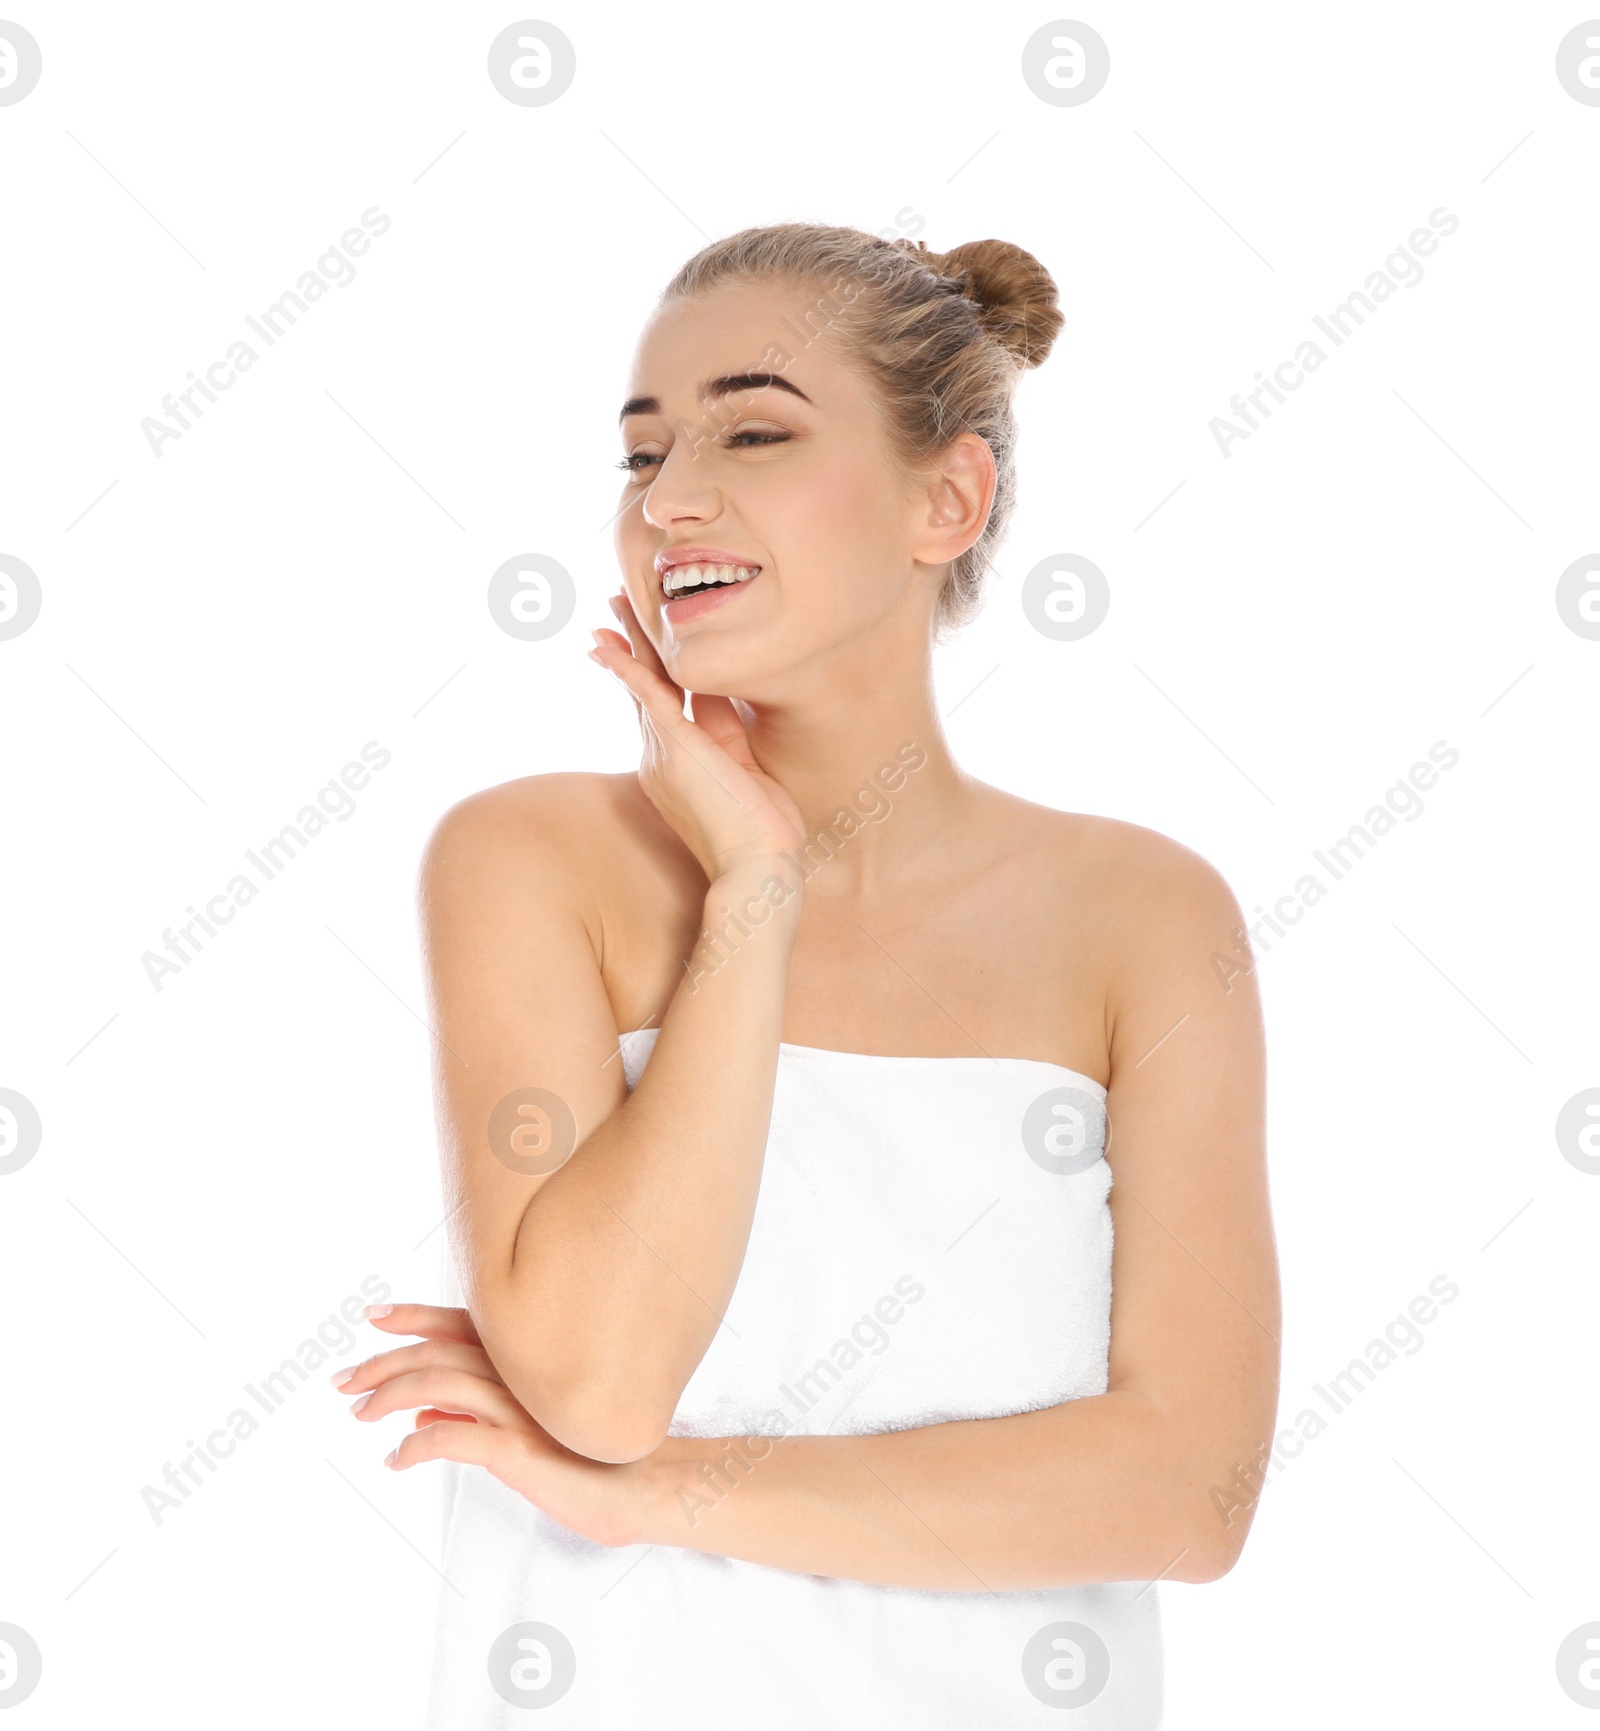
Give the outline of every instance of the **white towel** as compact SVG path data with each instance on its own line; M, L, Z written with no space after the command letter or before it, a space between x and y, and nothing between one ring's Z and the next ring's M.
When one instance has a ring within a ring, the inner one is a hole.
M782 1045L768 1146L745 1260L723 1325L685 1389L671 1428L674 1435L859 1434L1018 1413L1107 1390L1112 1246L1103 1086L1066 1068L1026 1059L886 1057ZM429 1731L479 1731L524 1723L531 1707L545 1726L712 1731L996 1731L1069 1722L1084 1731L1147 1731L1161 1722L1162 1659L1158 1588L1143 1581L1028 1592L928 1591L799 1574L671 1546L607 1549L568 1531L476 1467L444 1465L450 1482L430 1710ZM631 1089L654 1047L653 1029L624 1041L624 1066ZM447 1270L448 1303L460 1304L460 1285Z

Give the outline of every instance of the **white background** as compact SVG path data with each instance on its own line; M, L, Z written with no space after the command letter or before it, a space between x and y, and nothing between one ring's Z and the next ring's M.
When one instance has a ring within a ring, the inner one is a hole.
M1047 106L1021 80L1022 43L1060 13L1029 7L564 6L546 13L575 43L577 79L550 107L513 106L485 75L489 40L525 12L480 6L68 7L15 3L44 56L39 87L0 114L1 549L38 573L43 611L0 651L5 827L1 1080L41 1112L41 1152L0 1184L6 1347L0 1616L33 1634L46 1668L17 1725L417 1725L438 1587L438 1477L380 1468L409 1418L366 1429L314 1378L159 1526L140 1495L372 1274L403 1298L438 1298L442 1234L414 900L418 856L438 815L468 792L531 772L629 767L638 739L627 697L583 655L615 584L616 420L635 334L668 276L708 239L795 218L920 234L937 250L993 235L1033 250L1059 282L1067 324L1054 355L1021 385L1020 507L987 608L937 665L953 748L970 771L1034 800L1153 826L1212 859L1248 910L1274 901L1441 739L1461 755L1425 801L1260 960L1269 1026L1272 1188L1285 1288L1283 1427L1441 1273L1461 1288L1423 1337L1269 1485L1241 1564L1219 1584L1164 1587L1170 1726L1586 1724L1554 1680L1560 1640L1600 1614L1594 1485L1595 1240L1600 1184L1559 1155L1556 1112L1600 1077L1595 1038L1595 747L1600 650L1558 617L1556 576L1598 545L1595 192L1600 116L1557 83L1555 46L1587 13L1551 6L1091 7L1112 71L1091 103ZM338 821L158 993L139 961L373 739L393 757ZM1459 230L1258 432L1221 455L1207 427L1442 205ZM375 204L392 229L202 420L155 458L139 428ZM577 579L577 616L548 642L514 641L488 614L489 574L527 551L558 559ZM1042 637L1018 603L1027 571L1067 551L1096 562L1112 589L1108 620L1081 642Z

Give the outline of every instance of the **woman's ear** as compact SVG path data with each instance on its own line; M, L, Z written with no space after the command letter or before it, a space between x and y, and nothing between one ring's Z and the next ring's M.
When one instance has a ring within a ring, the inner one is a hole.
M929 566L951 563L977 541L987 522L997 484L995 459L988 443L971 432L959 434L919 476L925 482L919 497L919 515L911 550L914 557Z

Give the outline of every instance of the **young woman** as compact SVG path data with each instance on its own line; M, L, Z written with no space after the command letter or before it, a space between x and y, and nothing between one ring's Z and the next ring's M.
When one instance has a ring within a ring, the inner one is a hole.
M785 223L708 246L668 286L639 343L622 415L619 631L596 631L594 659L628 689L645 742L636 774L539 774L473 795L446 813L428 847L421 884L459 1304L380 1306L378 1328L412 1338L347 1375L363 1421L421 1408L389 1465L452 1462L430 1724L465 1731L553 1705L556 1723L606 1727L992 1728L1055 1723L1047 1708L1080 1708L1082 1726L1154 1727L1162 1707L1158 1580L1215 1581L1241 1554L1277 1401L1279 1300L1265 1168L1263 1032L1253 975L1229 956L1244 920L1220 874L1183 845L1132 823L1047 809L967 776L952 759L935 704L931 647L973 611L1014 502L1012 391L1061 328L1053 281L1031 254L991 239L941 255L851 229Z

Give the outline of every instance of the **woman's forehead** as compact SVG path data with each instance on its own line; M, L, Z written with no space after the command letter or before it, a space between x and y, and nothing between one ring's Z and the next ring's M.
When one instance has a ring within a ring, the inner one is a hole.
M700 403L730 394L726 381L759 378L764 386L775 380L786 396L816 405L839 386L842 366L816 327L814 305L798 290L740 286L721 289L659 309L643 330L634 356L628 387L628 397Z

